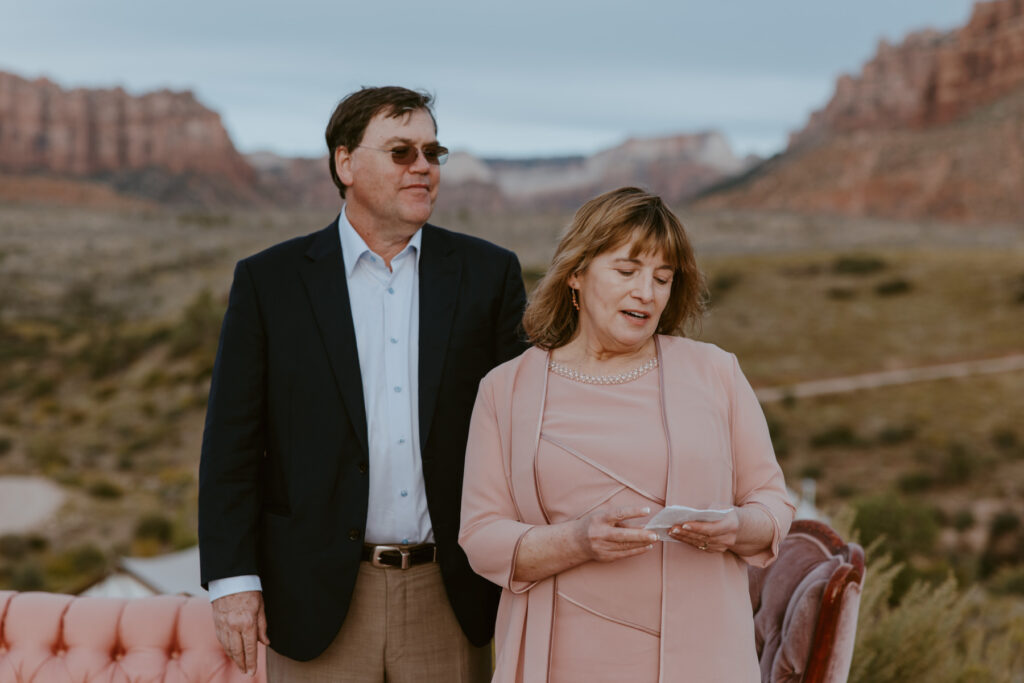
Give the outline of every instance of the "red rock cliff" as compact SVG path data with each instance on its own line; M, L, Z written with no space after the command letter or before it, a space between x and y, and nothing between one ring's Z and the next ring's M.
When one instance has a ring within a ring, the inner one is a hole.
M64 176L113 179L124 189L145 192L147 183L157 195L166 194L169 187L185 188L183 197L159 196L155 198L209 201L257 199L255 172L234 147L217 114L200 104L190 92L159 91L133 97L120 88L64 90L46 78L31 81L0 71L0 171L12 173L43 173ZM206 196L192 196L186 185ZM137 173L146 171L144 180Z

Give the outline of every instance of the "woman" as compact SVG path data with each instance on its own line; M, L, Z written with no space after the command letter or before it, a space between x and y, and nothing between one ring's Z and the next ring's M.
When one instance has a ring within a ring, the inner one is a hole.
M733 356L714 346L673 336L702 312L704 285L682 225L658 197L635 188L623 188L594 198L578 211L525 313L524 327L534 347L492 371L481 383L468 441L460 540L475 571L503 587L497 622L495 681L721 681L731 683L760 681L745 563L763 566L772 561L794 515L760 407ZM731 510L722 520L673 526L667 543L642 526L665 504Z

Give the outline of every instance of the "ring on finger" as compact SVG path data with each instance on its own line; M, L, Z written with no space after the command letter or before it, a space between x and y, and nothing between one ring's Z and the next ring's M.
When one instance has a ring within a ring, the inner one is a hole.
M699 550L706 551L708 547L707 541L705 540L698 548Z

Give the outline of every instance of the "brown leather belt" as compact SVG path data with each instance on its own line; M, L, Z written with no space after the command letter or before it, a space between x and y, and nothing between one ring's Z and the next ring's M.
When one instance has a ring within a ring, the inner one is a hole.
M437 561L436 545L431 543L423 543L412 545L376 545L364 544L361 559L370 563L376 567L391 567L403 569L407 569L415 565Z

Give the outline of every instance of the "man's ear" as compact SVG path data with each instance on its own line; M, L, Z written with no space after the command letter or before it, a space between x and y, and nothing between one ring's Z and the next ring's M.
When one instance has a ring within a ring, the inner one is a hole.
M347 148L343 146L338 146L334 152L334 156L336 171L338 176L344 186L349 186L353 184L353 174L351 168L351 154Z

